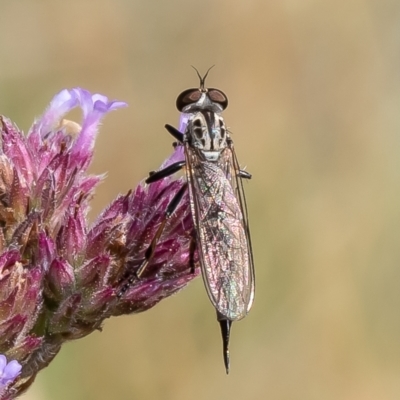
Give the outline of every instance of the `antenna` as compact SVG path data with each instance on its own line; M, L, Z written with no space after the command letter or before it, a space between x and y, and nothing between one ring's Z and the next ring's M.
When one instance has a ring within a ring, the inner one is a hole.
M205 79L207 78L209 71L216 65L214 65L209 68L204 76L205 77L201 77L201 76L198 70L193 66L192 67L196 72L199 78L200 82L200 86L199 90L202 91L206 90L205 89Z

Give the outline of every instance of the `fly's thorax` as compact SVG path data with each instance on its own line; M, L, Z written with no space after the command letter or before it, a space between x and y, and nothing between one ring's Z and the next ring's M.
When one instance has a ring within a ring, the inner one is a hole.
M218 161L221 153L227 146L228 135L223 118L219 114L209 111L202 110L194 114L192 118L190 118L185 135L185 139L191 147L195 149L200 156L207 161Z

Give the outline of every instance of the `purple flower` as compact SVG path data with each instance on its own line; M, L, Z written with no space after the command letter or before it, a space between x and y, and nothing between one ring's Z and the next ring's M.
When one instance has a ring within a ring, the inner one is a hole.
M11 382L20 374L22 367L16 360L13 360L8 363L6 358L4 355L0 354L0 391Z
M106 318L146 310L182 288L200 272L190 273L189 258L190 237L193 228L187 193L183 198L158 241L154 255L139 280L135 274L145 258L146 250L163 220L167 205L182 186L182 180L167 178L147 186L140 184L136 189L117 197L89 227L86 217L94 190L102 178L85 173L91 161L99 123L107 112L126 106L123 102L109 101L107 97L78 88L62 91L54 97L46 111L32 126L25 137L8 118L0 117L0 345L0 351L15 360L3 367L3 377L14 376L5 389L5 398L12 399L27 389L39 371L50 363L65 341L84 337L100 327ZM81 107L83 116L80 124L63 118L74 107ZM179 146L167 162L184 156ZM19 365L23 367L23 374L12 375ZM182 127L186 121L183 115Z

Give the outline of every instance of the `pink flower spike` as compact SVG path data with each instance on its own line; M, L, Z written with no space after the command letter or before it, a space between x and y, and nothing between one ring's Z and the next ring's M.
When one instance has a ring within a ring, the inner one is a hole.
M55 96L41 118L34 123L26 137L7 117L0 117L0 190L0 350L0 400L11 400L22 394L31 384L39 371L48 366L65 342L83 337L99 329L108 317L145 311L182 288L199 274L198 253L192 246L193 219L191 215L189 193L186 191L158 239L154 252L140 278L136 274L148 255L153 238L157 237L160 225L165 223L165 211L185 183L184 179L167 177L149 185L141 184L124 195L119 195L100 215L94 224L90 224L87 217L95 187L104 176L87 174L87 169L93 156L94 144L100 120L107 112L126 106L123 102L109 100L106 96L91 93L80 88L62 91ZM65 114L75 107L82 108L83 117L79 124L65 119ZM183 146L179 145L166 163L170 163L177 157L184 159ZM183 114L180 130L184 132L187 120Z

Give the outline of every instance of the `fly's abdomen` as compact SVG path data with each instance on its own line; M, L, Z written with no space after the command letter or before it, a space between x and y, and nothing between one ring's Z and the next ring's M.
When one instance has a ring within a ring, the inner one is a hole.
M239 320L247 314L248 306L251 301L251 281L249 253L242 212L230 182L218 164L203 162L192 169L190 193L196 217L195 219L203 277L208 294L218 312L230 320Z

